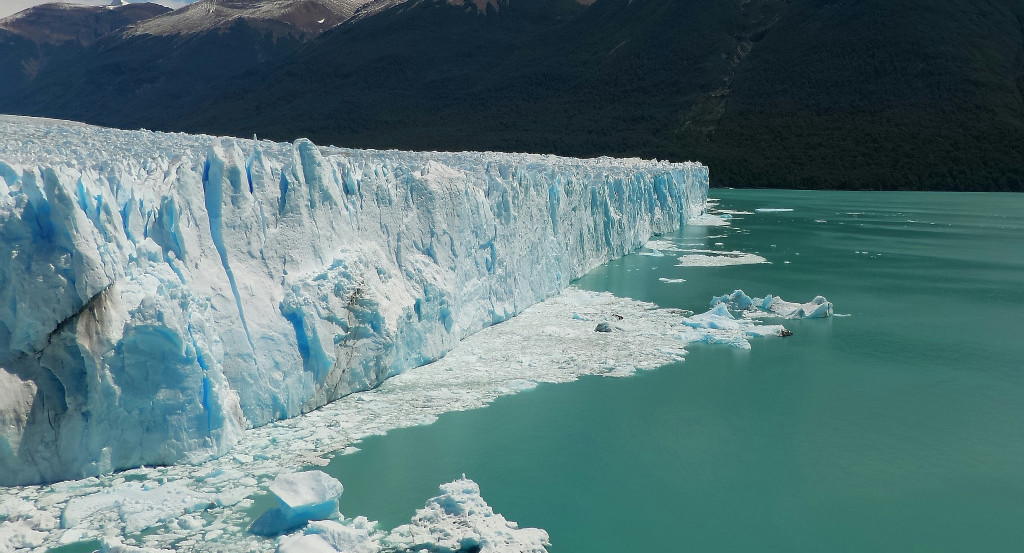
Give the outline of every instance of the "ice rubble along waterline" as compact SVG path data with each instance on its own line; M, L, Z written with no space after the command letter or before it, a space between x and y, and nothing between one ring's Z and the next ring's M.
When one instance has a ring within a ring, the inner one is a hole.
M3 116L0 128L0 485L83 477L139 465L192 461L226 452L244 429L299 414L443 355L459 340L552 295L595 266L642 246L652 234L672 231L704 208L709 172L702 164L600 158L585 160L527 154L367 151L319 147L306 140L286 143L99 128L62 122Z

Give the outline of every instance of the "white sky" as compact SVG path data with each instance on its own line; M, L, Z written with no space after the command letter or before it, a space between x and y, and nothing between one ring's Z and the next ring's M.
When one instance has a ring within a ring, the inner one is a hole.
M89 5L106 5L110 4L111 0L0 0L0 18L6 17L35 5L54 2L62 2ZM155 3L174 8L178 8L196 0L148 0ZM128 0L133 3L145 0Z

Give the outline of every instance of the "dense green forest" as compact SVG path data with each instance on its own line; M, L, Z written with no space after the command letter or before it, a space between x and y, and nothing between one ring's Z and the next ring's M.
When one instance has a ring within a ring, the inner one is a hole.
M427 0L405 4L343 25L305 44L270 38L239 23L229 33L170 42L138 36L129 43L105 42L80 53L72 70L42 75L0 110L84 120L101 124L291 140L302 135L322 144L375 148L526 151L578 156L606 155L701 161L710 166L713 186L866 189L1024 190L1024 3L1017 1L957 0L598 0L588 7L569 0L504 0L486 13L443 1Z

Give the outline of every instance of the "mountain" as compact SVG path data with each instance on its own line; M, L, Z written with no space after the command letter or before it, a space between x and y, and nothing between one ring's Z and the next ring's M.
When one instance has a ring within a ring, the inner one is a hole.
M89 6L66 3L49 3L32 7L8 17L0 19L0 36L18 36L37 44L60 44L71 41L84 45L92 44L105 35L123 30L134 24L171 11L169 8L153 3L122 4L106 6Z
M129 32L130 36L150 35L159 36L200 34L215 31L228 31L241 20L254 29L268 30L277 35L315 36L351 18L357 10L370 0L200 0L168 14L142 23Z
M36 6L0 20L0 83L0 106L7 106L19 92L30 89L35 78L50 71L60 72L69 60L105 36L123 30L135 23L170 11L170 9L153 3L142 3L119 6L99 7L57 3Z
M68 118L109 125L284 139L306 136L322 143L379 148L528 151L580 156L612 155L701 160L710 166L716 186L878 189L1024 190L1024 3L969 0L886 2L882 0L415 0L378 0L345 4L331 30L297 26L288 34L255 13L297 13L301 0L203 2L144 22L114 40L99 41L63 67L54 64L0 101L0 111ZM205 28L179 23L177 33L142 32L216 5L224 6ZM228 6L249 15L228 18Z
M48 55L44 68L13 62L0 66L0 78L19 84L0 94L0 111L22 114L46 114L62 118L128 127L172 128L175 121L235 85L240 76L288 55L326 29L350 18L365 1L353 0L202 0L173 11L162 7L150 17L141 17L110 32L95 25L96 40L65 45ZM66 15L57 11L50 26L69 25ZM93 12L116 12L140 5L131 4L121 8L87 8ZM15 50L0 44L3 60L17 58L7 54ZM33 10L27 10L12 17L18 18ZM72 12L84 12L86 8L76 7Z

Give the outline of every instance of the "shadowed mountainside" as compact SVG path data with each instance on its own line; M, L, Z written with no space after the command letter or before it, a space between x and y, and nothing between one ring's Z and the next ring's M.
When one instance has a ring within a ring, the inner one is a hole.
M878 189L1023 190L1024 179L1024 3L962 0L887 2L880 0L598 0L589 6L570 0L502 0L498 2L414 1L371 3L353 18L313 39L276 35L240 20L228 29L185 37L142 35L96 42L62 66L49 65L18 91L0 97L1 111L68 118L115 126L289 139L304 135L319 143L378 148L527 151L579 156L641 156L675 160L698 159L710 165L715 186Z

